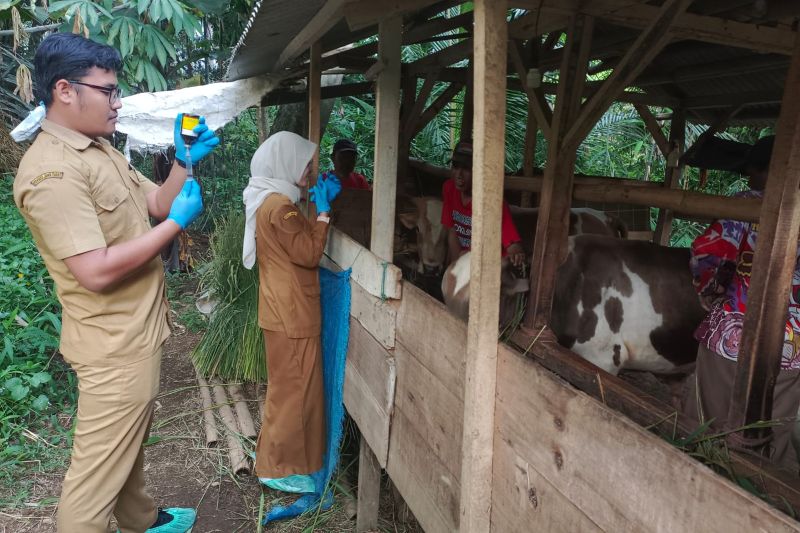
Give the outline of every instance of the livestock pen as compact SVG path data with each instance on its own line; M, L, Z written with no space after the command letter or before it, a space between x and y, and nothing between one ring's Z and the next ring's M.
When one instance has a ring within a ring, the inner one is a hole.
M309 139L320 142L320 99L376 92L374 184L369 247L332 228L324 263L333 268L352 268L352 313L344 404L361 431L358 496L358 531L375 527L381 468L386 471L425 531L798 531L799 523L704 466L658 436L674 438L689 434L690 426L674 409L559 346L548 329L557 267L566 254L569 209L573 201L609 202L660 208L653 242L667 244L673 217L724 217L760 222L761 239L756 255L732 410L740 426L770 418L772 385L779 368L784 319L800 224L800 100L800 47L796 26L800 6L791 1L643 0L478 0L473 10L452 16L441 15L459 1L309 0L304 2L258 1L228 71L231 80L269 72L286 83L263 99L264 105L307 100ZM467 93L464 131L474 131L473 237L470 318L466 325L449 314L442 304L403 279L401 269L392 263L396 198L407 174L410 141L462 89ZM708 136L732 123L744 124L777 120L776 144L764 200L725 198L680 189L686 121L709 125ZM574 175L576 151L587 134L614 101L634 103L668 163L664 183ZM537 193L540 210L532 259L531 293L524 321L509 343L498 343L500 213L503 188ZM504 125L507 89L525 92L529 103L527 154L541 129L547 142L547 162L542 175L534 171L532 157L526 159L522 177L504 176ZM732 452L732 461L739 474L758 478L764 490L800 510L800 487L796 473L782 472L756 454ZM404 44L451 39L452 45L412 63L401 62ZM360 72L366 81L322 88L323 72ZM667 139L649 106L670 109L671 133ZM759 428L731 437L744 447L760 440L769 429ZM447 83L447 89L429 103L434 84ZM540 73L558 71L557 81L540 82ZM306 89L296 90L297 79L307 79Z

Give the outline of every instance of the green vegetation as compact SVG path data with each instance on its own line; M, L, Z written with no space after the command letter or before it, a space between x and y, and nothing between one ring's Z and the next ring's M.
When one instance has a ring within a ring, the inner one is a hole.
M26 486L22 473L35 466L32 462L64 461L68 453L69 431L76 395L75 376L56 354L60 329L60 308L55 295L52 282L37 251L23 219L14 205L11 192L13 177L5 174L0 180L0 222L4 230L0 235L0 324L0 450L0 506L26 497ZM11 477L22 480L12 493L7 494L4 488Z

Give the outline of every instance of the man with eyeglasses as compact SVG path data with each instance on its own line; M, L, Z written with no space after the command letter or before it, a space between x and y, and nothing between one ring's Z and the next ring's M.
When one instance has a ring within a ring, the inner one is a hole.
M59 533L107 533L113 514L122 533L182 533L190 530L195 520L194 509L173 508L160 510L145 489L143 443L148 435L159 385L162 345L170 333L163 271L158 252L198 216L203 208L199 187L180 164L187 150L180 138L180 115L176 121L176 151L178 160L161 187L143 177L107 139L114 133L121 103L116 74L123 62L115 49L72 34L53 34L42 41L34 60L35 91L46 107L46 117L37 136L20 163L14 184L14 200L28 225L55 286L62 308L61 352L78 377L79 399L70 467L63 482L57 518ZM200 161L220 141L203 123L195 129L199 139L191 146L192 161ZM151 228L150 217L164 221Z
M443 184L442 195L443 205L441 222L444 227L448 228L448 264L452 264L463 254L471 250L472 220L472 140L461 140L454 149L451 161L451 178ZM502 256L508 258L514 266L521 266L526 258L521 243L521 239L512 219L508 205L503 199L501 229Z

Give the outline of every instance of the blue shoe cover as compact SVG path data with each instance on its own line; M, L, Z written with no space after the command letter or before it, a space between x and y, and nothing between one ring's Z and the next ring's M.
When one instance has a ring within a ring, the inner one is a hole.
M271 489L289 493L300 494L311 493L315 492L315 484L313 478L308 474L295 474L279 478L259 478L259 481Z
M171 521L163 525L147 529L145 533L190 533L195 522L196 518L196 513L194 509L188 508L168 508L161 511L167 513L173 517Z

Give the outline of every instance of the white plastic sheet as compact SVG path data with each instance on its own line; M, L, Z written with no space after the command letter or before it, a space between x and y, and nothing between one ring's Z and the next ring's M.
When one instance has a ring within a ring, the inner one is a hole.
M122 99L122 107L119 111L117 130L128 135L128 144L125 149L143 152L154 152L164 150L173 144L173 133L175 116L179 113L191 113L204 116L210 129L216 130L232 120L245 109L259 104L262 97L275 87L275 81L268 77L263 76L230 82L222 82L170 91L150 93L141 93Z
M178 113L190 113L205 116L207 125L213 130L220 128L232 120L245 109L259 104L261 98L277 85L276 81L268 76L262 76L231 82L222 82L170 91L137 94L122 99L122 106L118 113L117 130L128 135L125 151L129 157L130 150L145 152L165 151L173 142L174 119ZM44 108L38 105L12 133L17 143L32 138L38 130L44 115Z

